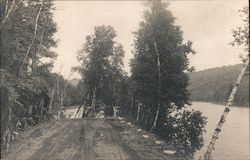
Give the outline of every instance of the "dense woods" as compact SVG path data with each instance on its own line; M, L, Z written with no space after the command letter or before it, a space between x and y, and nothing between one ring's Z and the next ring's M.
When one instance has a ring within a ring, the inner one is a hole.
M190 91L191 95L191 99L194 101L203 101L217 103L226 104L229 95L231 91L232 87L235 82L240 71L242 67L241 63L238 65L228 66L217 68L210 69L202 71L190 73L190 86L188 87ZM249 106L249 76L244 76L243 79L235 96L234 104L240 106Z
M51 119L55 116L61 116L60 114L63 109L64 101L67 94L66 86L67 87L71 85L58 73L51 73L54 61L57 56L57 54L50 49L56 46L56 42L53 38L54 33L57 31L56 25L53 19L53 5L51 0L38 0L30 1L6 0L2 6L1 4L1 41L0 45L1 61L1 82L0 86L1 96L1 148L3 149L8 147L15 138L18 132L22 131L29 126L35 125L45 120Z

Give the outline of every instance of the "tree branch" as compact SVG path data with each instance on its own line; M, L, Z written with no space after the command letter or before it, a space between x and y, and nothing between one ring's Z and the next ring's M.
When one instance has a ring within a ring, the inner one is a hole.
M12 2L9 8L8 5L8 0L7 0L6 4L7 2L6 6L5 15L3 19L0 24L0 29L2 29L2 27L6 22L11 13L14 8L16 1L17 0L12 0Z

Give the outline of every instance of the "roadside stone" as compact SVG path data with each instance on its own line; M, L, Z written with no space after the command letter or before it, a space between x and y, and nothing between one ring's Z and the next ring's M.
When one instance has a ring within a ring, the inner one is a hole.
M156 140L155 143L158 144L163 144L163 142L161 141Z
M176 153L176 151L172 150L164 150L163 153L170 155L172 155Z
M147 139L148 138L151 136L147 135L142 135L142 137Z
M131 126L132 125L131 122L129 122L126 124Z

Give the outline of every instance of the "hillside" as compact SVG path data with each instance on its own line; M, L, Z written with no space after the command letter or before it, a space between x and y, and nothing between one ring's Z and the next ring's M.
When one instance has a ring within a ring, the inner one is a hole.
M73 79L68 82L73 86L77 86L80 80L76 78Z
M243 65L239 64L237 65L227 66L218 68L214 68L202 71L196 72L190 74L190 83L189 90L191 94L191 97L192 101L204 101L209 102L220 103L225 104L229 95L233 85L235 82L242 67L242 66ZM240 106L249 106L249 76L245 75L243 79L236 94L235 100L234 104Z

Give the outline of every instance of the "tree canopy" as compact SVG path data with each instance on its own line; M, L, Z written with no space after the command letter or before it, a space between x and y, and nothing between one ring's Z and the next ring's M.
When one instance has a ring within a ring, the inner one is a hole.
M135 33L135 41L134 58L131 62L131 78L134 83L133 95L137 102L139 118L142 113L140 120L142 126L155 132L161 136L170 140L175 139L177 144L184 150L190 152L194 151L202 146L203 142L202 138L200 138L203 132L205 122L205 118L197 111L186 111L180 114L178 110L185 109L185 105L189 105L190 103L189 93L187 89L188 83L188 77L187 72L193 69L189 65L189 60L187 56L190 53L196 53L192 48L192 41L183 42L182 32L180 27L175 25L175 19L172 14L167 8L168 4L161 1L147 1L145 4L147 8L144 13L144 21L141 22L138 29ZM192 118L188 119L192 129L186 132L186 138L182 139L182 132L181 126L185 128L183 123L186 123L184 119L192 116L196 117L198 121L194 122ZM176 109L183 119L178 122L178 118L174 117L175 121L172 121L170 114ZM195 127L199 136L195 137L191 136L193 133ZM179 124L176 129L174 124Z
M1 146L4 148L9 146L13 132L16 132L25 129L27 125L35 125L42 121L53 117L60 108L56 108L58 101L53 101L53 107L50 108L51 99L52 99L51 93L55 80L51 70L53 66L53 61L58 55L50 49L56 46L56 42L53 37L54 33L57 31L52 12L53 6L52 0L37 0L31 1L5 0L3 5L1 5L1 32L1 41L0 45L1 61L0 65L1 69L1 84L0 88L1 94L1 127ZM55 112L51 112L54 108Z
M230 44L233 46L238 45L238 46L242 46L246 47L244 48L247 53L249 53L250 52L249 49L249 6L246 6L241 10L238 11L242 13L241 14L240 16L244 18L242 19L243 23L243 26L236 27L232 32L232 37L233 35L234 39Z
M97 105L101 105L101 104L106 106L106 113L112 114L111 113L114 105L118 105L118 96L117 92L119 91L119 82L122 78L124 73L122 69L123 63L124 51L122 45L114 40L116 36L115 30L110 26L96 26L95 29L94 34L86 37L86 42L83 49L78 52L78 59L81 64L77 69L81 75L88 95L86 100L90 106L95 110Z

